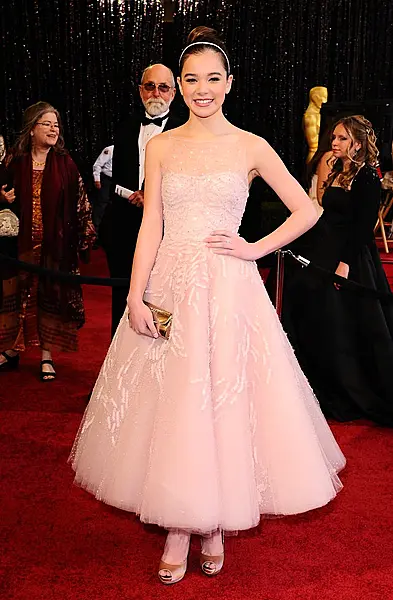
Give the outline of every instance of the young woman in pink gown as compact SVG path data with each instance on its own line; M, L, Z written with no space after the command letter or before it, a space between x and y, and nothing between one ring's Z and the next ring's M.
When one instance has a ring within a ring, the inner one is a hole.
M179 88L191 113L187 124L150 140L146 154L146 180L144 214L136 250L127 307L104 362L70 456L78 483L104 502L139 515L142 522L158 524L169 531L158 573L162 583L177 583L185 574L191 533L202 535L201 569L207 575L217 574L223 566L224 554L222 533L255 528L262 515L287 515L305 512L327 504L342 487L337 474L346 462L322 414L317 401L298 364L263 285L254 260L290 242L314 224L318 217L310 200L266 141L231 125L222 114L222 104L233 83L225 47L209 28L198 28L189 35L188 45L180 58ZM262 176L275 190L292 214L282 226L256 243L248 243L237 235L252 178ZM151 313L143 299L174 314L169 340L158 337Z

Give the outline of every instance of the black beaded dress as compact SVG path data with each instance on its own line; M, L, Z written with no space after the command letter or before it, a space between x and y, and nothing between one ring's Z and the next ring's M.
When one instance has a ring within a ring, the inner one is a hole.
M331 281L316 276L315 271L287 262L286 268L282 320L302 368L315 392L325 416L341 421L366 418L384 425L393 426L393 304L341 288L337 289ZM374 239L373 229L376 222L380 198L380 183L376 170L364 165L355 177L349 191L333 185L326 190L323 197L324 212L317 224L294 243L293 249L324 269L335 272L340 261L349 264L349 278L365 286L384 292L390 291Z

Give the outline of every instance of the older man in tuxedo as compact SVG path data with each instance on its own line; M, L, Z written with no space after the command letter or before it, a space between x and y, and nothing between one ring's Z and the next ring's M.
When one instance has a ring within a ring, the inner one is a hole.
M114 138L113 165L113 192L117 184L134 192L126 199L115 193L104 224L108 240L104 246L107 252L110 273L112 277L130 278L133 258L138 234L142 218L144 195L143 191L145 152L147 142L153 137L166 130L176 127L181 124L170 113L170 107L176 91L174 76L170 69L162 64L155 64L144 70L139 88L140 95L145 111L144 115L133 115L120 127ZM112 289L112 337L125 310L128 287Z

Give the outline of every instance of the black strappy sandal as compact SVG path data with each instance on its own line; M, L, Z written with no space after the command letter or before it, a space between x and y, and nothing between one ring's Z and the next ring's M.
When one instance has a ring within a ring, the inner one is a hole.
M1 364L0 367L0 372L3 371L8 371L17 369L19 365L19 354L17 354L13 356L10 355L5 352L1 352L1 355L7 360Z
M48 381L52 381L56 378L56 374L55 370L52 372L45 371L42 369L43 365L47 364L51 365L54 370L54 365L53 360L49 359L47 359L41 361L41 368L40 379L45 382Z

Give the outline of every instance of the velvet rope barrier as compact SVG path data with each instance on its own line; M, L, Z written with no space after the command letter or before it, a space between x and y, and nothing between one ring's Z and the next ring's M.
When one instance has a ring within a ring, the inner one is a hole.
M129 279L125 278L106 278L78 275L60 271L55 271L33 264L15 259L0 253L0 264L3 262L14 266L21 270L39 275L48 277L52 279L87 285L94 285L112 287L124 287L129 285ZM280 257L287 255L299 262L302 266L311 270L315 276L325 279L329 283L338 283L342 289L354 292L364 297L375 298L380 300L389 302L393 301L393 294L376 290L362 285L354 281L339 276L312 263L307 259L299 255L296 255L289 250L280 250ZM282 296L283 277L280 276L280 292Z
M393 301L393 294L390 292L382 292L368 287L349 279L344 278L313 263L303 256L294 254L291 250L282 250L281 255L287 255L302 265L302 267L309 269L315 277L322 279L329 284L334 283L339 284L342 289L356 293L363 297L378 299L382 301L391 302Z
M110 287L129 287L129 279L125 278L105 278L72 274L61 271L56 271L43 267L16 259L0 253L0 264L3 262L13 266L20 270L33 273L53 279L73 283L89 285L94 285Z

